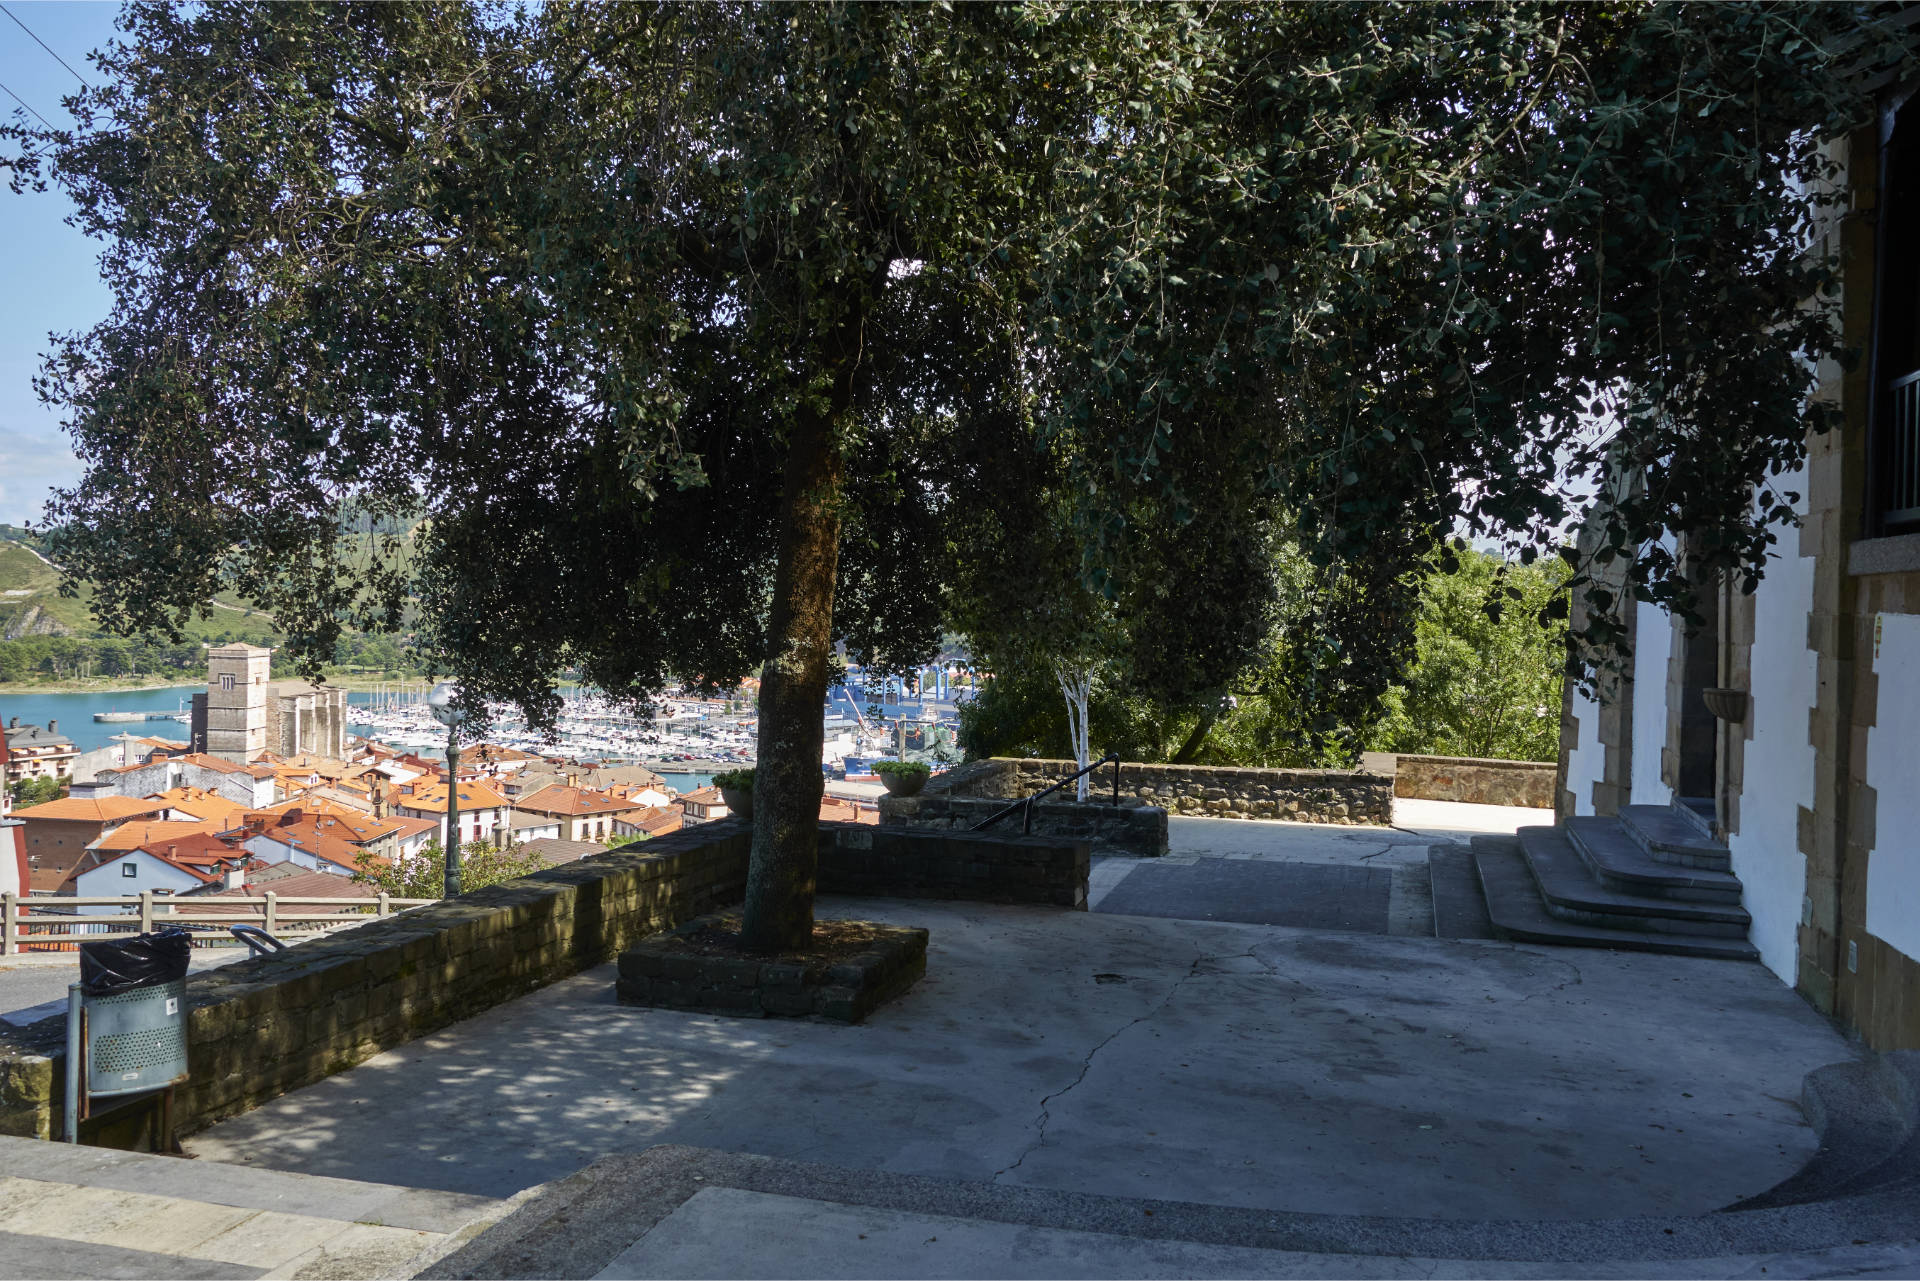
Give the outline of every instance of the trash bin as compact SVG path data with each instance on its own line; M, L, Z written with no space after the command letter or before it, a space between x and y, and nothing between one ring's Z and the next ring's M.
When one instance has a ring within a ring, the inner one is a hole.
M81 982L69 988L68 1051L65 1138L77 1143L79 1120L89 1113L89 1100L168 1090L188 1075L184 980L191 952L189 933L177 929L80 945Z

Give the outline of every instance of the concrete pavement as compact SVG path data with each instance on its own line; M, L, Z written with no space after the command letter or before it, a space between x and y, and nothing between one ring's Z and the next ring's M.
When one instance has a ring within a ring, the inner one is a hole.
M1920 1260L1909 1196L1861 1196L1842 1202L1723 1216L1562 1223L1428 1221L1305 1215L928 1179L699 1149L657 1147L637 1155L604 1158L579 1174L540 1189L494 1227L424 1270L423 1278L592 1277L602 1278L953 1277L1764 1277L1911 1276Z
M822 911L930 927L929 977L864 1025L735 1020L615 1005L609 967L566 981L225 1122L187 1141L195 1155L231 1163L500 1196L576 1171L602 1155L670 1143L960 1180L1327 1213L1549 1219L1704 1213L1779 1182L1811 1155L1815 1141L1795 1102L1806 1071L1852 1055L1840 1036L1760 967L1735 963L949 903L827 899Z

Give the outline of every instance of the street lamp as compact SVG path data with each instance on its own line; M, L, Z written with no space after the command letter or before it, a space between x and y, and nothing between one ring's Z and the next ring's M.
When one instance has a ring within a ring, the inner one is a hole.
M426 697L427 707L436 720L448 728L446 753L448 764L447 838L445 848L444 896L451 899L460 893L459 813L457 787L458 748L457 731L466 714L454 705L458 695L458 688L449 682L439 682Z

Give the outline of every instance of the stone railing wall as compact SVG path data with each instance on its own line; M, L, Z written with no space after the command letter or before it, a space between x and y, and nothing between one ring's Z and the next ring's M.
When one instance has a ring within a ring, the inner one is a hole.
M1120 807L1098 799L1109 793L1095 793L1095 799L1086 805L1052 797L1033 806L1030 830L1034 837L1085 843L1106 853L1120 853L1143 857L1160 857L1168 852L1167 810L1124 794ZM906 828L969 835L977 839L992 839L1003 834L1017 839L1023 831L1020 814L1007 816L986 833L972 834L972 828L1006 806L1007 799L949 795L933 791L931 787L916 798L884 797L879 801L881 830Z
M1161 808L1171 814L1244 819L1272 819L1335 824L1391 824L1392 818L1393 776L1369 771L1295 770L1129 763L1120 766L1121 799ZM1075 771L1073 761L1038 759L992 758L965 764L930 781L922 797L942 795L1012 799L1032 794ZM1110 765L1089 776L1090 792L1094 798L1111 796L1114 779Z
M818 881L820 892L858 896L957 899L992 902L1037 904L1085 910L1091 849L1087 840L1037 836L1021 838L1017 826L1009 833L950 832L937 837L928 832L850 823L822 824Z
M1491 759L1398 755L1394 777L1394 795L1409 798L1552 809L1558 766L1553 762L1531 762Z
M175 1126L184 1135L354 1065L373 1055L613 958L640 939L743 899L751 834L742 822L722 821L655 838L641 847L595 856L301 944L278 953L190 975L187 984L189 1078L175 1094ZM893 832L864 849L836 823L822 826L821 884L840 893L891 894L1084 905L1088 855L1084 846L1009 837L958 838ZM65 1018L61 1014L20 1029L0 1028L0 1134L47 1138L60 1131ZM150 1106L101 1104L102 1112L82 1127L88 1141L123 1147L144 1141Z

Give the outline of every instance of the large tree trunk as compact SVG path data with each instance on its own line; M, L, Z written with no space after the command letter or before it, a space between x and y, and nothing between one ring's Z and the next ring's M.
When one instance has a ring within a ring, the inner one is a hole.
M744 913L743 945L749 951L770 952L807 946L812 934L819 814L822 792L823 715L833 638L832 618L841 522L842 461L834 426L850 407L857 348L857 320L843 329L833 394L829 407L805 407L796 415L789 444L778 559L768 638L773 652L763 668L754 792L754 827Z

